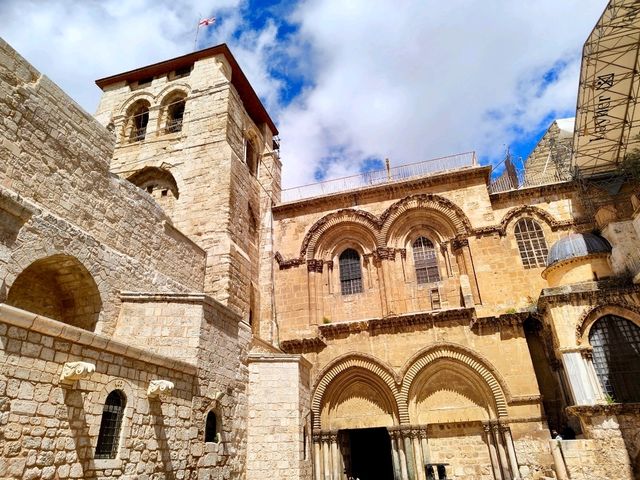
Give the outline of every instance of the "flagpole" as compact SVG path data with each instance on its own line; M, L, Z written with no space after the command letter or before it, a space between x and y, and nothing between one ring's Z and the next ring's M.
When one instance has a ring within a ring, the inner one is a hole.
M194 51L198 50L197 49L197 44L198 36L200 25L200 18L198 21L195 38L194 43Z

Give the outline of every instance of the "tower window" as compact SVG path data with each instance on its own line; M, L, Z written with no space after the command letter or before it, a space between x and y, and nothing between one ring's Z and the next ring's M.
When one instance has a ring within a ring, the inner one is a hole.
M531 218L523 218L516 223L514 231L520 254L523 264L526 269L546 266L546 260L548 255L548 251L543 231L539 224Z
M213 411L207 412L205 427L205 442L218 443L219 440L218 435L218 424L216 415Z
M177 99L167 106L167 114L166 133L172 133L179 132L182 130L185 107L185 98L180 98L182 99Z
M123 392L119 390L114 390L107 396L103 410L98 439L95 454L95 459L111 459L116 458L119 442L120 433L124 411L126 404L126 398Z
M130 142L136 142L144 140L149 119L149 107L148 102L143 101L136 103L130 111L126 125L129 132L128 135Z
M419 237L412 244L417 283L420 284L435 282L440 281L440 277L436 253L433 243L428 239L424 237Z
M245 158L244 160L249 169L251 175L256 176L258 172L258 167L259 161L257 151L253 142L245 138Z
M363 291L362 278L362 274L359 254L354 249L347 249L339 256L339 262L341 289L342 295L346 295L360 293Z

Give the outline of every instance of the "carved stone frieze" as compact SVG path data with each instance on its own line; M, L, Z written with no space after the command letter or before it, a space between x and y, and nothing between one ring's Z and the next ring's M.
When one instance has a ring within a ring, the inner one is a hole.
M170 381L166 380L152 380L149 384L147 391L147 397L158 397L164 394L171 392L174 388L174 383Z
M63 367L60 377L60 382L66 384L71 384L78 380L88 378L96 369L96 365L88 362L76 361L78 362L66 362Z

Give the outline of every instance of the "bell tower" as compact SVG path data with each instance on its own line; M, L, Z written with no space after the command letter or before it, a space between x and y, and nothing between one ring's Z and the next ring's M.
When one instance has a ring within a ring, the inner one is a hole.
M268 254L271 242L271 205L279 200L281 166L274 137L279 132L226 45L224 44L95 81L103 93L96 115L98 120L112 130L115 137L115 149L111 165L112 172L124 178L153 197L175 227L207 252L207 264L203 291L243 316L257 330L261 317L270 317L270 301L263 298L268 290L259 291L260 277L269 278L273 255ZM265 307L265 313L261 315L261 302Z

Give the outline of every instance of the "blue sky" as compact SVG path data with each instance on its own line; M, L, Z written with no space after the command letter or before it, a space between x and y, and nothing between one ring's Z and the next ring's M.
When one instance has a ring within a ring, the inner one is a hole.
M189 52L193 49L194 27L199 16L216 16L217 23L200 31L199 48L226 42L278 125L281 135L284 186L293 186L381 167L384 157L395 166L475 149L483 163L499 163L508 145L514 157L526 157L553 119L574 115L582 45L605 6L606 0L538 0L534 3L516 0L303 0L299 1L253 0L99 0L1 0L0 5L0 35L90 112L95 111L100 93L93 80Z

